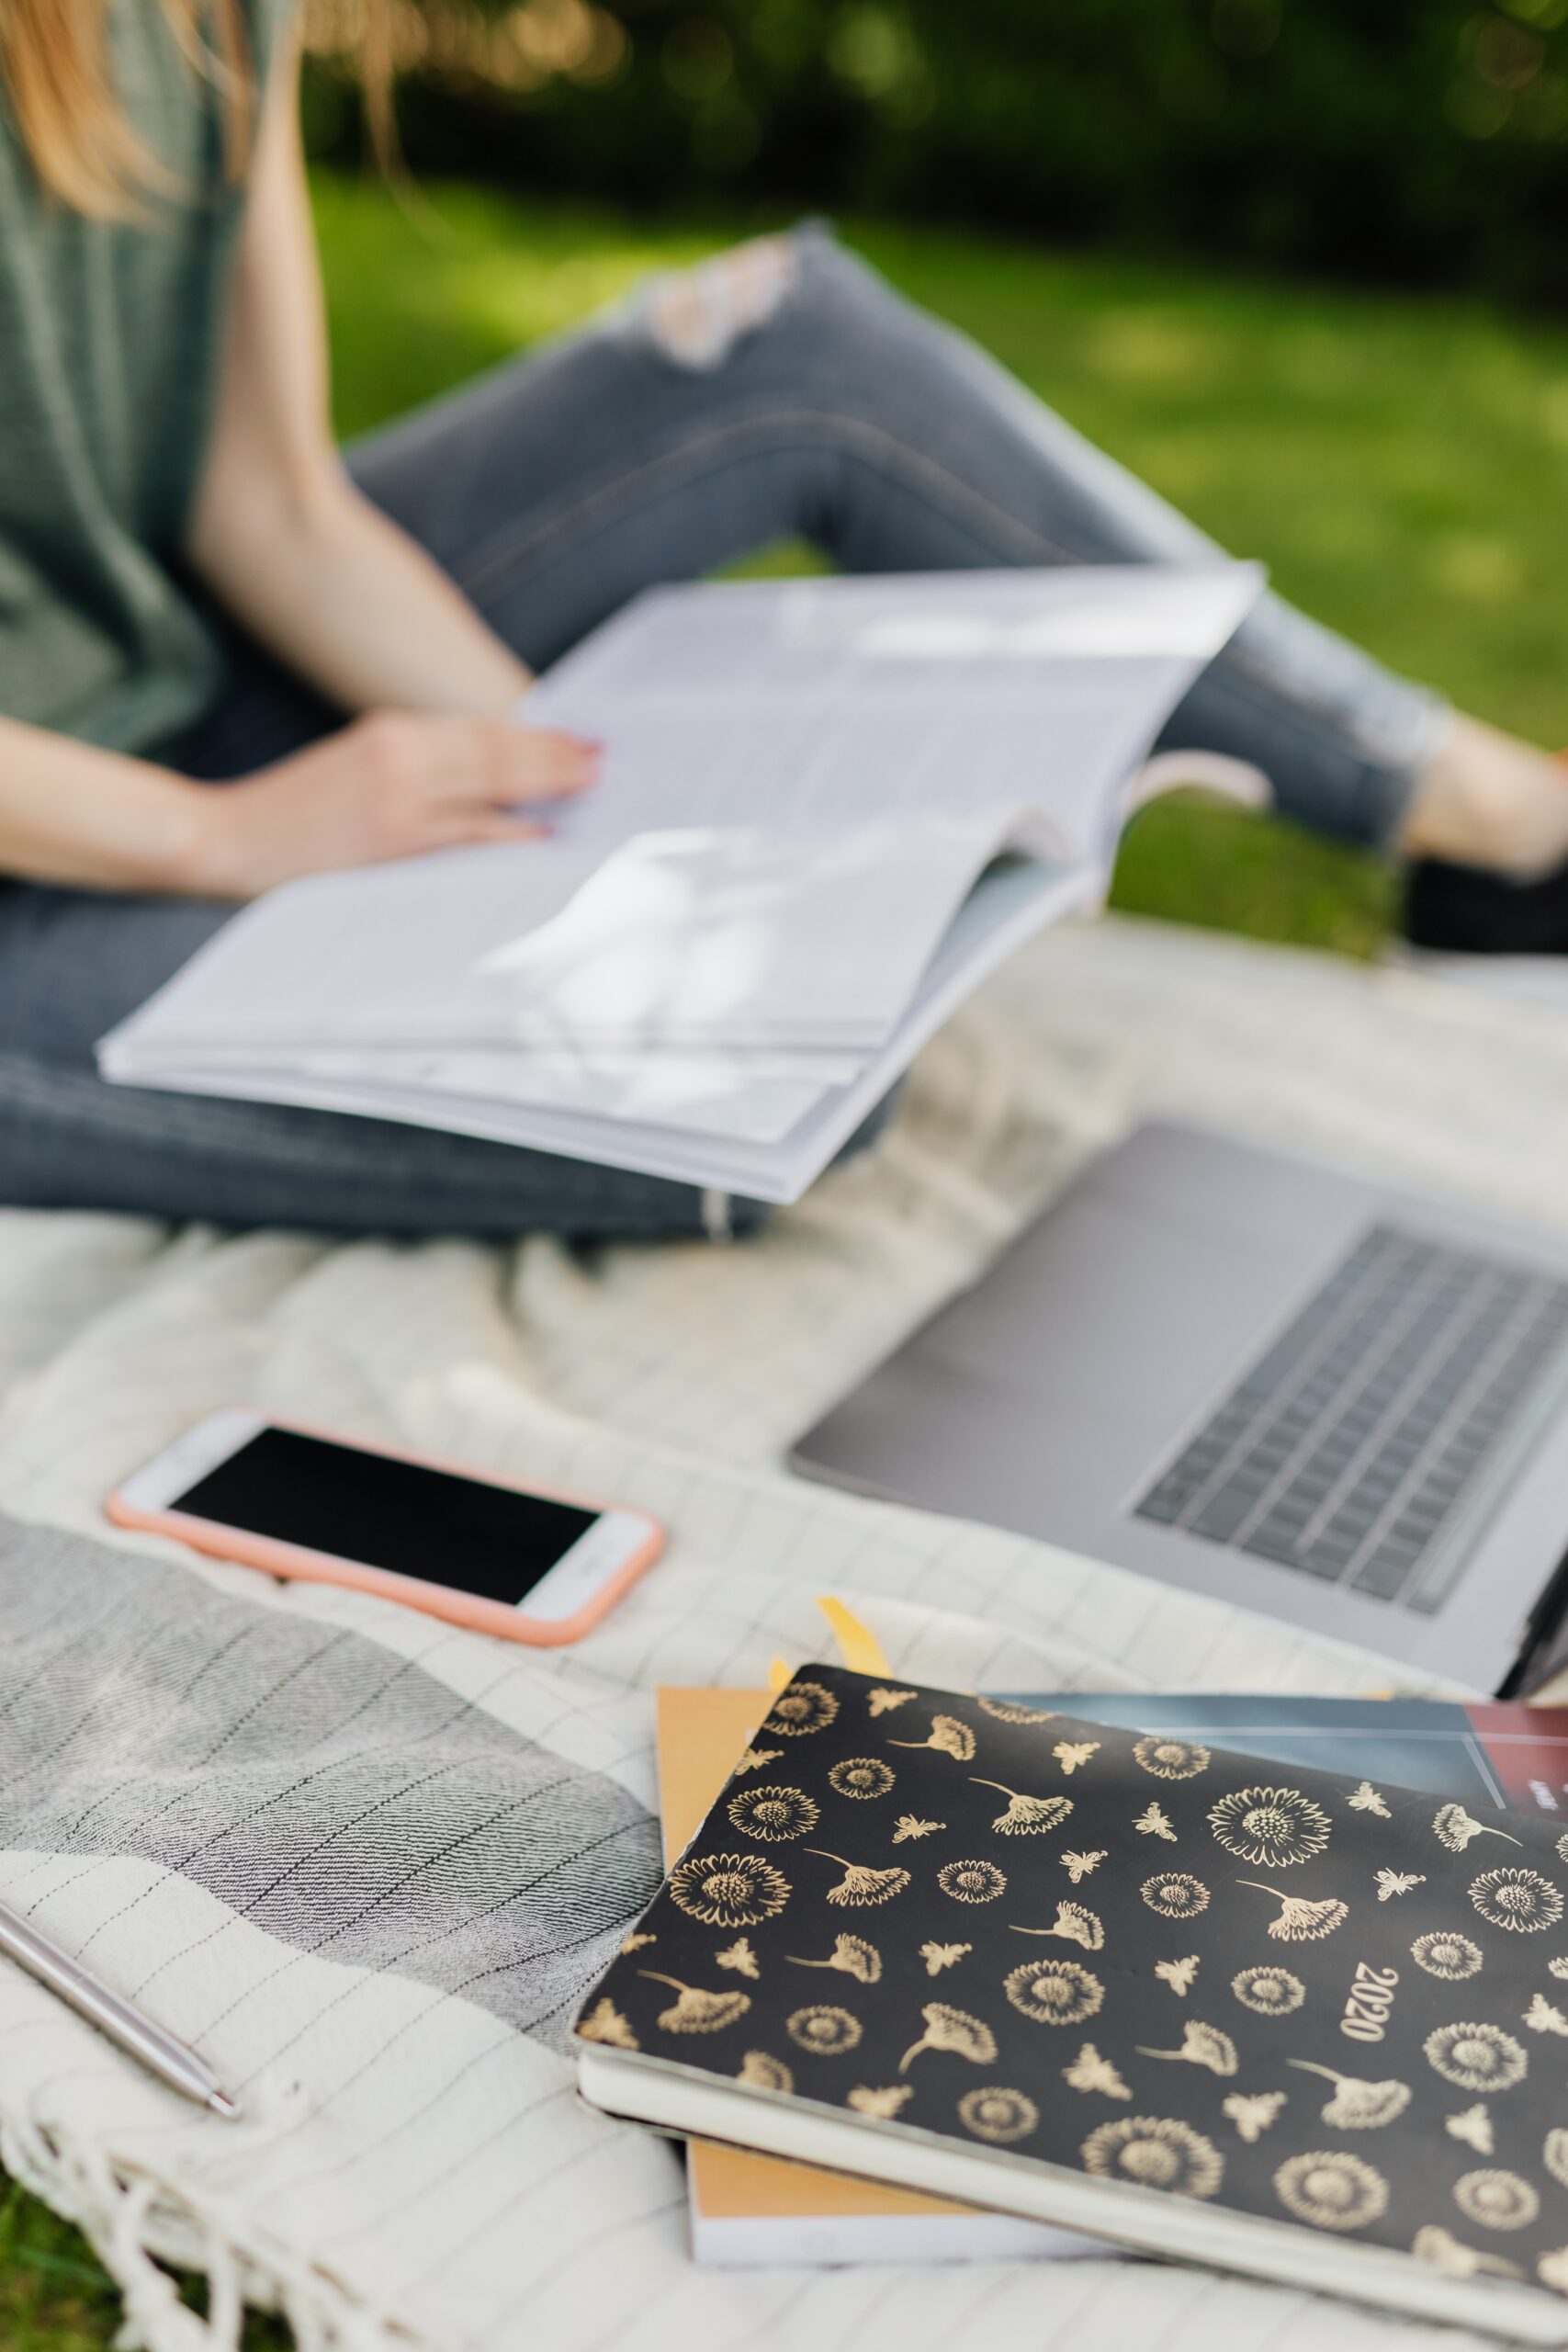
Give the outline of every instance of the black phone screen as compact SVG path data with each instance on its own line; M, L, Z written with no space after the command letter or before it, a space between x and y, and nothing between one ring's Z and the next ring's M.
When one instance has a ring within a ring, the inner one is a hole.
M279 1541L330 1554L511 1605L520 1600L595 1522L595 1512L281 1429L268 1427L174 1500L176 1510Z

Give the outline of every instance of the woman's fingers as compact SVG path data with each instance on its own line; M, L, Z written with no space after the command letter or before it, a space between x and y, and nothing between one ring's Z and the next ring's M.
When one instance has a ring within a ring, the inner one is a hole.
M597 779L602 748L597 743L564 730L522 728L505 721L457 720L446 723L451 731L442 745L444 775L454 790L507 807L536 800L562 798L590 788Z

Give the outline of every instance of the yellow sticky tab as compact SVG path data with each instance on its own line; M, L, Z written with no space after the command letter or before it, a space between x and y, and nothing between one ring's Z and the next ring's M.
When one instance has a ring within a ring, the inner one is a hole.
M882 1647L871 1631L839 1600L831 1596L818 1596L818 1605L827 1618L839 1645L845 1665L852 1671L891 1679L892 1669Z
M784 1688L791 1679L791 1669L782 1657L775 1657L771 1662L769 1669L769 1683L771 1690L776 1693Z

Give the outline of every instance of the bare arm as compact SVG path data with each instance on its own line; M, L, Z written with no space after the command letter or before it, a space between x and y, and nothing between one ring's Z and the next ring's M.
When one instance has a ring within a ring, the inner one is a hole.
M232 295L215 437L187 541L190 562L220 602L295 669L350 712L385 706L471 715L501 715L529 684L529 673L423 550L359 493L343 468L331 434L321 293L299 127L296 62L283 60L264 109Z
M342 469L330 434L319 282L296 122L297 63L287 59L267 96L237 261L214 438L192 523L188 556L218 597L287 662L360 718L331 740L221 789L191 783L169 770L0 717L0 875L107 890L244 897L302 873L472 842L524 838L541 830L518 806L575 791L593 781L593 750L560 734L520 729L501 718L529 684L528 673L417 546L359 496Z

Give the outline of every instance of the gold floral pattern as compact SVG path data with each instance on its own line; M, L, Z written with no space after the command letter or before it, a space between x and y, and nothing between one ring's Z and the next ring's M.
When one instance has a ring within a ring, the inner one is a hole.
M1517 1838L1487 1826L1472 1816L1461 1803L1451 1802L1442 1806L1434 1817L1432 1827L1440 1842L1451 1852L1462 1851L1477 1836L1489 1835L1502 1838L1517 1845L1521 1842Z
M1318 2151L1297 2155L1281 2165L1273 2177L1276 2192L1292 2214L1315 2227L1337 2232L1358 2230L1379 2219L1387 2209L1389 2191L1384 2177L1362 2159L1349 2153Z
M852 2109L869 2117L884 2120L896 2119L903 2106L914 2096L914 2087L911 2084L884 2087L856 2086L848 2093L845 2103Z
M1237 2050L1232 2038L1220 2030L1190 2018L1185 2022L1182 2042L1175 2051L1140 2047L1138 2054L1165 2061L1178 2061L1199 2065L1218 2075L1229 2077L1236 2073L1238 2064Z
M799 2008L786 2018L786 2030L798 2046L817 2056L836 2056L857 2047L863 2038L863 2028L852 2013L838 2006L818 2005Z
M1427 2224L1417 2230L1410 2249L1415 2256L1450 2278L1468 2278L1483 2271L1513 2278L1521 2276L1517 2266L1464 2245L1440 2225Z
M643 1970L638 1973L670 1987L677 1992L677 2001L659 2013L658 2023L662 2030L671 2033L711 2033L724 2029L750 2011L751 1997L737 1991L713 1991L690 1985L661 1973Z
M1107 1859L1107 1849L1095 1850L1065 1852L1056 1858L1068 1871L1071 1883L1076 1886Z
M1054 1746L1052 1753L1066 1776L1070 1776L1088 1763L1092 1757L1100 1751L1101 1742L1076 1742L1059 1741Z
M603 1997L578 2024L577 2030L581 2037L589 2041L630 2051L637 2051L639 2044L629 2022L608 1997Z
M836 1936L831 1954L821 1960L787 1955L790 1963L797 1966L824 1969L848 1974L865 1985L880 1982L883 1971L881 1957L876 1948L864 1939L847 1934Z
M882 1759L868 1758L843 1758L831 1768L828 1776L829 1784L840 1795L857 1800L872 1800L886 1795L895 1784L896 1776L892 1768Z
M1007 1881L1005 1873L995 1864L982 1859L968 1859L951 1861L937 1872L937 1883L942 1893L954 1900L969 1904L982 1904L994 1900L1005 1891Z
M1525 2078L1529 2065L1528 2052L1516 2039L1494 2024L1483 2021L1456 2023L1438 2029L1423 2043L1424 2055L1438 2074L1459 2088L1478 2092L1498 2092L1514 2086Z
M1509 1866L1483 1873L1472 1883L1469 1892L1473 1907L1491 1924L1520 1933L1540 1932L1555 1926L1563 1915L1564 1902L1561 1891L1539 1871Z
M1464 1981L1478 1973L1483 1965L1483 1953L1470 1938L1451 1931L1434 1931L1416 1938L1410 1947L1412 1959L1428 1974L1449 1981Z
M836 1721L840 1708L838 1696L818 1682L795 1679L779 1695L762 1726L764 1733L793 1737L805 1736L829 1728Z
M918 1840L946 1828L946 1823L906 1814L897 1817L892 1839L893 1844Z
M1104 1990L1101 1981L1080 1964L1065 1959L1024 1963L1010 1972L1003 1984L1009 2003L1033 2021L1051 2026L1075 2025L1097 2014L1103 2003Z
M1511 2231L1528 2226L1539 2216L1540 2198L1533 2187L1516 2172L1488 2167L1465 2174L1453 2187L1453 2199L1465 2217L1481 2227L1500 2231Z
M760 1973L756 1955L748 1940L743 1935L732 1945L715 1954L716 1964L752 1980L758 1979Z
M1006 1724L1013 1725L1040 1725L1057 1719L1055 1712L1038 1710L1019 1702L1002 1701L985 1694L978 1694L976 1702L987 1713Z
M933 1715L930 1736L923 1741L891 1740L888 1744L896 1747L914 1748L931 1748L964 1762L974 1759L976 1747L976 1734L958 1718L942 1713Z
M1085 2170L1097 2177L1120 2178L1174 2195L1201 2199L1214 2196L1224 2177L1224 2159L1204 2135L1179 2120L1142 2118L1120 2119L1099 2126L1081 2145L1080 2155Z
M795 2086L792 2072L784 2063L761 2051L751 2049L746 2052L736 2079L746 2086L769 2090L787 2096L793 2094Z
M1321 2111L1321 2120L1338 2129L1379 2129L1392 2123L1405 2110L1413 2095L1409 2086L1393 2079L1371 2081L1344 2075L1336 2069L1302 2059L1287 2060L1289 2065L1321 2075L1337 2084L1336 2092Z
M912 1689L898 1690L883 1687L873 1688L868 1696L869 1713L874 1719L900 1707L911 1701L919 1694Z
M1177 1834L1169 1819L1158 1804L1152 1801L1132 1825L1138 1833L1159 1838L1169 1842L1177 1842Z
M1213 1835L1226 1851L1250 1863L1274 1870L1307 1861L1327 1847L1332 1826L1329 1815L1314 1801L1294 1789L1254 1786L1233 1792L1216 1802L1207 1816Z
M1311 1899L1291 1895L1259 1883L1236 1880L1235 1884L1269 1894L1281 1905L1278 1917L1268 1926L1267 1932L1271 1939L1292 1941L1320 1940L1335 1931L1348 1917L1348 1905L1335 1898Z
M1105 1939L1102 1922L1096 1914L1076 1902L1062 1900L1057 1903L1055 1922L1047 1928L1013 1928L1012 1932L1041 1937L1053 1937L1072 1942L1089 1951L1099 1951L1103 1947Z
M1100 2095L1121 2100L1130 2100L1133 2095L1113 2062L1102 2056L1092 2042L1084 2042L1076 2059L1061 2073L1068 2086L1080 2093Z
M807 1849L806 1851L838 1863L846 1874L837 1886L828 1889L825 1900L840 1907L873 1907L888 1902L910 1884L910 1872L901 1868L881 1868L852 1863L840 1856L821 1849Z
M1011 2144L1032 2134L1039 2125L1039 2111L1033 2101L1021 2091L993 2086L972 2089L958 2101L958 2114L965 2129L983 2141L998 2145Z
M1155 1962L1154 1973L1168 1984L1179 1996L1183 1997L1190 1992L1199 1972L1200 1961L1198 1954Z
M1392 1817L1389 1806L1382 1796L1369 1781L1363 1780L1359 1786L1346 1800L1348 1805L1354 1810L1365 1812L1385 1819Z
M789 1880L763 1857L752 1853L689 1858L677 1865L669 1879L670 1894L679 1908L705 1924L732 1928L757 1924L779 1914L792 1893Z
M751 1770L762 1769L780 1758L784 1752L777 1749L763 1749L753 1747L747 1748L735 1768L736 1774L741 1774Z
M927 2052L956 2055L976 2064L990 2064L998 2056L996 2040L989 2027L980 2018L945 2004L933 2003L923 2006L924 2032L901 2058L898 2071L905 2074L915 2058Z
M1376 1873L1379 1903L1385 1903L1393 1897L1404 1895L1427 1882L1424 1874L1400 1873L1387 1868L1379 1868Z
M928 1976L934 1976L955 1964L972 1951L973 1947L967 1943L941 1943L927 1940L919 1946L919 1955L925 1961Z
M1263 2132L1271 2128L1287 2101L1287 2094L1276 2091L1263 2094L1229 2093L1222 2102L1222 2111L1235 2124L1238 2136L1248 2144L1255 2144Z
M1537 2032L1568 2036L1568 2016L1538 1991L1533 1996L1522 2020L1527 2027Z
M1073 1800L1060 1795L1042 1797L1015 1792L999 1782L971 1776L980 1785L995 1788L1009 1797L1008 1808L990 1824L994 1832L1005 1835L1044 1833L1058 1827L1074 1811Z
M1182 1872L1160 1872L1145 1880L1140 1889L1141 1898L1146 1905L1167 1918L1184 1919L1192 1917L1208 1908L1211 1898L1208 1887L1194 1876Z
M1568 2188L1568 2131L1560 2126L1547 2132L1543 2145L1543 2162L1548 2171L1560 2185ZM1490 2154L1490 2147L1480 2152Z
M1134 1761L1145 1771L1162 1780L1179 1781L1194 1777L1209 1768L1212 1759L1209 1748L1200 1743L1187 1741L1167 1736L1151 1736L1138 1739L1132 1751Z
M730 1801L726 1810L732 1826L742 1835L773 1843L797 1838L814 1829L820 1815L817 1803L797 1787L764 1784L746 1789Z
M1305 1986L1297 1975L1278 1966L1259 1965L1242 1969L1232 1978L1232 1992L1239 2003L1259 2016L1282 2018L1301 2007L1305 1998Z
M1477 2154L1487 2155L1494 2154L1495 2137L1489 2111L1484 2103L1477 2103L1445 2119L1444 2130L1448 2135L1472 2147Z

